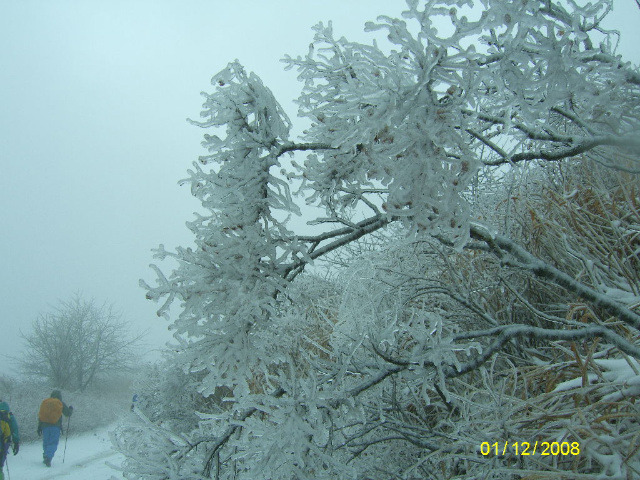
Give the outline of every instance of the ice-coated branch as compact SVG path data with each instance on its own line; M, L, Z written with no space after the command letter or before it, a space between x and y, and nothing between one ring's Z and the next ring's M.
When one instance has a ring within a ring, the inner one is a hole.
M640 347L630 342L610 329L600 325L591 325L573 330L548 329L526 325L507 325L483 330L466 332L452 336L452 341L458 341L488 337L494 340L470 361L457 366L447 365L442 366L445 378L453 378L474 371L486 362L508 342L516 338L525 338L554 341L575 341L600 337L626 354L640 359ZM409 360L394 358L372 345L374 352L386 362L395 366L381 372L376 376L351 391L350 394L357 394L379 383L390 376L410 368L416 368L421 365L428 368L437 367L433 362L416 359Z
M572 341L602 337L621 351L636 358L640 358L640 347L628 341L608 328L600 325L591 325L573 330L548 329L524 325L508 325L480 331L472 331L456 335L452 338L456 341L474 338L488 337L495 338L491 344L472 361L464 364L455 371L452 366L446 376L458 376L476 369L503 347L506 342L518 337L524 337L542 340L559 341Z
M554 282L571 292L589 301L602 308L634 328L640 330L640 315L605 295L578 281L561 271L538 258L509 238L496 233L492 233L485 227L476 223L472 223L470 229L471 236L475 239L485 241L492 251L500 257L507 263L529 270L537 276Z
M221 448L228 442L232 435L243 427L239 424L256 413L259 409L255 408L250 408L237 417L236 422L227 428L227 430L214 442L213 446L209 449L203 472L206 478L210 478L211 472L216 456ZM282 397L285 393L285 389L280 388L270 395L274 398ZM197 447L200 443L196 443L191 447L193 448Z
M384 215L375 215L356 224L354 228L348 227L321 234L317 236L307 237L299 237L300 240L312 244L307 254L306 258L299 258L293 263L282 268L282 277L290 281L294 279L304 268L309 262L343 246L349 244L366 235L374 232L386 226L390 221L388 217ZM341 237L326 245L318 249L315 248L321 241L337 237Z
M340 236L352 233L356 230L364 228L379 221L381 215L375 215L359 222L353 227L340 228L332 231L324 232L320 234L311 236L297 236L298 240L308 243L322 242L323 241Z
M501 158L491 161L485 161L484 164L488 166L496 166L533 160L537 160L556 161L568 159L587 152L601 146L614 146L631 148L640 152L640 144L636 138L622 138L611 136L602 136L586 140L567 148L544 149L524 152L508 155L503 152L499 152L496 148L490 147L501 155ZM482 142L488 144L484 139Z
M573 112L559 106L553 106L551 110L571 121L578 127L589 133L589 136L579 136L569 135L553 132L550 128L536 129L522 122L514 121L510 126L523 133L526 139L544 142L547 148L532 149L522 152L510 154L486 136L471 128L466 129L467 133L487 146L497 154L498 158L491 160L484 160L483 164L489 166L496 166L534 160L559 161L571 158L604 146L611 146L628 149L640 155L640 143L635 135L604 135L596 133L593 126ZM462 114L474 116L490 125L498 125L504 127L509 123L504 117L500 116L477 113L464 109Z
M595 53L583 59L584 61L599 62L610 64L614 68L622 72L625 80L631 84L640 86L640 74L632 69L625 63L615 56L610 54L600 53Z
M289 152L298 151L325 150L336 149L329 144L325 143L293 143L289 142L291 143L286 143L280 146L275 155L277 157L279 157L285 153Z
M477 132L472 129L467 129L467 132L475 138L477 139L497 153L500 157L504 159L508 157L508 153L501 148L485 136ZM484 163L487 164L487 162Z
M576 114L564 108L556 106L551 109L553 111L565 117L586 131L593 136L597 135L594 129L590 126L588 122L585 121Z

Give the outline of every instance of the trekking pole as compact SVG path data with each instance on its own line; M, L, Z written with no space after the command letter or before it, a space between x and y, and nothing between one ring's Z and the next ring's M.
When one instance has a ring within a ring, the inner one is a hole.
M7 473L7 480L9 480L11 479L10 475L9 466L8 457L8 453L6 459L5 457L5 462Z
M70 422L71 416L68 417L68 422L67 429L65 437L65 443L63 455L63 463L64 463L66 455L67 442L69 433L70 426Z

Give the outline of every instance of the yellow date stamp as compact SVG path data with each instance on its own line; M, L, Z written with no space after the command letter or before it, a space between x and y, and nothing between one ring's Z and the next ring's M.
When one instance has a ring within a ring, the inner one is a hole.
M505 441L503 442L482 442L480 445L480 453L484 456L494 455L495 456L504 456L509 453L518 456L531 456L535 455L548 456L576 456L580 454L580 446L579 442L550 442L544 441L526 442L513 442Z

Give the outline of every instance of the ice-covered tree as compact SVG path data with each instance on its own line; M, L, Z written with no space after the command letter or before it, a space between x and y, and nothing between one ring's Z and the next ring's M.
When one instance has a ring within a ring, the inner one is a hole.
M478 179L487 168L499 168L500 175L527 163L595 162L637 178L640 167L640 72L614 53L615 34L600 25L613 1L579 2L481 0L410 1L401 19L382 17L365 28L386 31L389 46L356 44L334 36L331 25L316 25L314 40L305 56L284 58L303 83L298 114L311 122L301 139L289 138L291 121L259 78L234 61L213 78L214 92L206 95L200 126L210 130L203 143L210 153L200 158L186 179L204 212L188 225L195 237L195 248L157 249L156 258L172 257L179 264L168 277L156 265L157 285L144 283L148 298L164 302L158 313L167 316L175 299L181 305L172 325L180 344L174 360L187 376L197 374L199 393L205 398L228 395L213 408L201 408L199 427L185 432L147 422L138 428L135 441L118 436L129 456L126 468L130 478L312 479L331 478L424 478L425 468L440 465L442 472L431 475L488 474L495 465L468 442L481 437L479 418L496 417L504 404L495 388L507 389L510 379L487 376L486 364L500 352L537 342L580 341L596 338L627 356L640 357L637 341L640 316L634 309L637 285L581 274L543 251L531 249L493 218L474 218L473 205L487 202ZM372 268L356 269L345 288L341 308L318 309L299 286L306 265L391 224L401 224L415 250L389 260L378 257ZM533 281L560 288L565 302L572 296L620 323L564 320L530 303L521 287ZM479 296L508 277L514 271L513 300L528 310L530 321L521 321ZM314 222L328 228L315 235L289 231L288 218L301 210L289 187L294 184L306 202L327 212ZM567 219L547 238L559 241L571 230ZM465 263L476 269L483 281L455 270ZM148 435L156 450L139 450L139 435ZM630 245L638 226L622 219ZM510 413L520 410L515 389L507 402ZM603 457L594 450L595 471L606 473ZM638 207L637 189L627 191L628 206ZM577 251L577 261L589 262L589 248ZM304 162L289 159L295 152L307 152ZM441 247L420 248L435 238ZM371 213L354 221L353 211ZM489 407L478 410L474 395ZM426 434L435 431L447 446ZM632 248L627 251L636 262L638 252Z

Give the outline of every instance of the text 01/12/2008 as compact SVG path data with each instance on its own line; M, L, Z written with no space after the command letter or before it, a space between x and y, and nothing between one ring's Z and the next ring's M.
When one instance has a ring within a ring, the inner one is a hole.
M480 448L481 454L485 456L491 455L500 456L505 456L508 452L517 456L539 455L544 456L557 455L567 456L571 455L575 456L580 454L580 446L579 442L541 442L537 441L533 442L512 442L507 441L503 442L496 442L492 443L486 442L481 443Z

